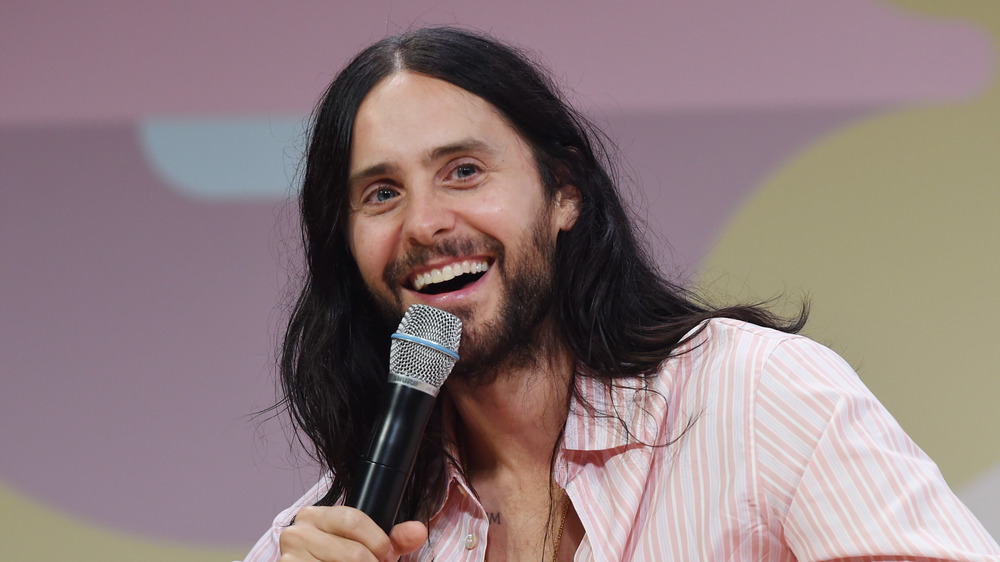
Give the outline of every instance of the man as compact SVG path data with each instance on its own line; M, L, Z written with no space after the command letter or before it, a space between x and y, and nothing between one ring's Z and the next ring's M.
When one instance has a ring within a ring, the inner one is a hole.
M362 52L335 78L318 109L304 177L301 204L308 275L285 337L282 374L287 406L330 474L282 514L246 560L456 560L769 560L867 558L1000 559L998 546L948 489L935 466L905 435L839 356L795 334L806 318L784 323L758 307L712 308L660 277L639 244L603 159L600 134L556 96L548 80L515 51L486 37L451 29L424 29L381 41ZM373 406L386 385L388 336L409 304L435 305L462 318L461 359L445 385L423 442L398 521L388 536L363 513L340 504L376 420Z

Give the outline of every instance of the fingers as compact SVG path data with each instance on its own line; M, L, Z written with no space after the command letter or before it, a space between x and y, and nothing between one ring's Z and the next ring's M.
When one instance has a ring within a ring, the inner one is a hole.
M388 536L368 516L356 509L342 506L330 507L305 507L296 515L295 523L282 531L279 540L282 562L303 561L333 562L337 561L378 562L387 558L392 546Z
M428 529L423 523L416 521L408 521L396 525L392 528L389 536L391 545L390 559L394 560L399 557L410 553L416 550L426 542L428 535Z
M363 512L349 507L337 506L333 507L305 507L296 515L294 524L284 529L279 538L281 562L303 562L308 561L333 562L337 561L378 562L389 560L395 561L401 556L417 550L427 539L428 532L425 524L415 521L405 522L394 526L389 537Z

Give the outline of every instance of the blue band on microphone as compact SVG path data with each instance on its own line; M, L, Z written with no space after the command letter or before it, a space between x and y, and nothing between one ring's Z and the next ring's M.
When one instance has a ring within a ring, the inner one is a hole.
M397 332L391 334L391 338L412 342L436 350L453 358L457 361L460 359L459 355L455 352L430 340Z

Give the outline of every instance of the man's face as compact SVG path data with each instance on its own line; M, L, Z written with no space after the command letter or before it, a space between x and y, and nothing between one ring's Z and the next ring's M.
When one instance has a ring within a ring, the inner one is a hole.
M407 307L418 302L454 313L464 320L459 371L481 371L524 345L550 304L553 254L558 231L571 228L576 216L575 188L561 188L553 198L546 197L531 149L489 103L449 83L415 73L401 72L384 79L368 94L359 109L354 126L349 185L349 243L362 277L390 323L397 322Z

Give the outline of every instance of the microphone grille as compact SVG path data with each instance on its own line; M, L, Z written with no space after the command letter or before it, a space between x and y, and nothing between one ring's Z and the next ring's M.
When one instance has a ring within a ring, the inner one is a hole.
M455 358L433 347L437 345L457 354L461 336L462 323L458 317L442 310L426 305L414 304L407 310L398 326L395 337L391 339L390 356L390 376L414 379L418 388L429 384L435 395L445 381L455 364ZM424 340L429 343L422 343L413 339Z

